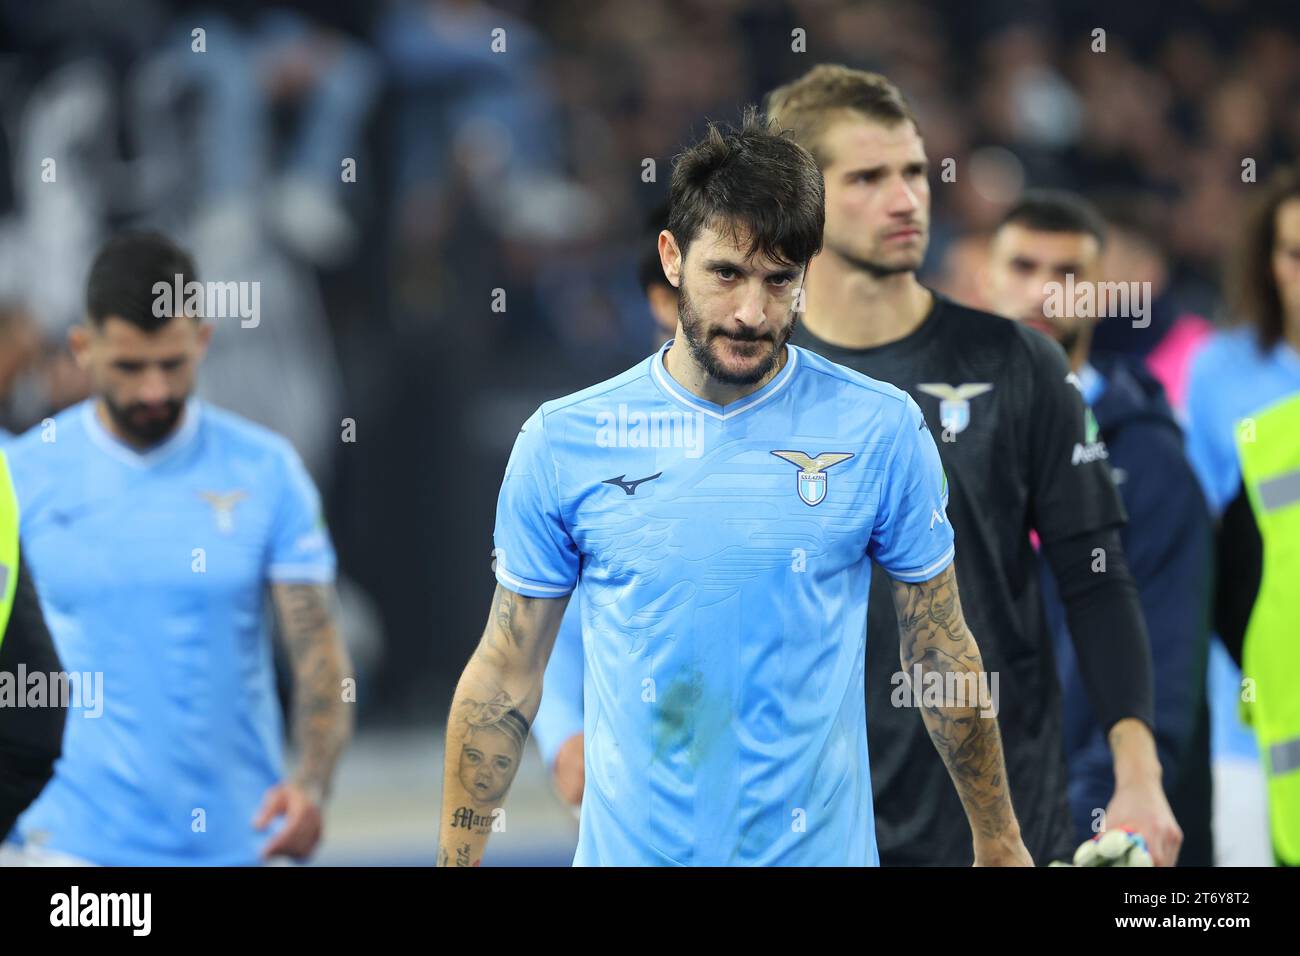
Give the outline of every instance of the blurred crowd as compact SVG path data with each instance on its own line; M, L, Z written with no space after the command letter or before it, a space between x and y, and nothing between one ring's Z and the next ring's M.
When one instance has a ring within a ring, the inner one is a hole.
M711 118L726 118L819 61L884 71L913 102L933 165L934 219L926 280L962 300L986 232L1025 186L1066 187L1096 200L1113 224L1109 272L1153 283L1157 331L1190 314L1222 322L1221 268L1243 200L1243 173L1259 178L1300 150L1300 5L1252 0L1186 0L1174 6L1099 0L906 2L818 0L413 0L268 3L56 0L0 0L0 423L21 430L86 394L63 338L82 313L81 290L93 251L115 228L145 224L166 230L195 252L202 279L260 281L263 319L257 329L221 322L201 378L204 396L280 431L295 443L324 492L343 573L344 624L363 678L363 720L434 719L478 633L490 588L491 523L498 477L518 425L539 401L600 379L649 352L653 330L637 280L638 240L646 214L664 200L673 155ZM1157 340L1118 322L1099 328L1097 346L1141 352Z

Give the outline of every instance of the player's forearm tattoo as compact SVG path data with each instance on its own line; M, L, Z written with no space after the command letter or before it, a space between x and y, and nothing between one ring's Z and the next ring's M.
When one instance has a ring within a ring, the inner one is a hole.
M448 730L448 759L445 770L443 807L445 812L440 827L439 866L479 866L485 842L493 830L503 802L518 768L529 729L529 722L506 691L501 690L487 700L458 695Z
M460 806L450 814L449 823L454 828L470 830L475 833L486 835L492 831L493 815L482 813L468 806Z
M472 860L472 847L468 844L461 844L454 847L456 858L453 864L446 846L439 844L437 859L437 866L442 867L456 866L461 867L479 866L479 860Z
M495 606L494 610L497 628L500 633L510 643L519 646L519 642L514 633L513 626L515 595L510 591L498 588L495 597Z
M323 797L327 794L335 765L350 736L352 715L342 693L343 680L351 671L345 648L335 629L331 613L331 589L325 585L305 584L275 585L273 591L283 633L294 672L294 736L300 755L295 781Z
M438 865L478 866L489 835L505 826L503 804L518 769L531 724L540 704L544 669L566 601L524 597L498 586L483 635L459 682L447 726Z
M474 654L491 667L505 666L516 669L530 669L543 649L540 638L552 622L557 629L564 604L553 600L524 597L498 585L493 597L490 615L481 640Z
M480 808L497 806L503 799L515 776L529 731L529 721L517 708L508 694L502 690L489 701L465 700L462 705L461 718L464 722L458 768L459 780L470 800ZM465 822L457 822L455 815L448 821L454 826L471 826L474 816L472 812ZM488 829L477 831L485 833L491 830L489 813Z
M996 716L984 711L979 701L961 696L936 705L916 687L928 732L947 767L970 818L979 836L991 838L1001 835L1015 819L1007 787L1003 751ZM946 689L978 687L983 668L977 645L965 623L960 604L955 573L951 565L939 577L920 584L893 581L893 595L900 627L900 656L904 674L914 674L918 665L926 680Z

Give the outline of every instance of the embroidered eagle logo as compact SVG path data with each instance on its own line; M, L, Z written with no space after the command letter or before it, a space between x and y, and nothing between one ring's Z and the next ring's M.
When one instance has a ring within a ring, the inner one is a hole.
M945 430L949 430L955 434L964 430L970 423L970 400L991 391L994 386L990 383L965 383L955 386L944 383L921 383L916 386L919 391L941 399L940 406L940 421Z
M233 513L235 505L248 498L248 493L240 489L225 493L221 493L209 491L202 491L198 494L212 507L215 515L218 529L224 533L230 533L233 529Z
M787 450L771 451L771 453L799 468L797 487L800 498L810 506L815 506L823 501L827 492L827 478L825 471L835 465L854 457L852 453L825 452L813 458L801 451Z

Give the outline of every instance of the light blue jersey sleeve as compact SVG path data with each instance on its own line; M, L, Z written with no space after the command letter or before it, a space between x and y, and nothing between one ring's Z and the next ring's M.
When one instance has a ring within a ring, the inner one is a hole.
M563 618L551 657L544 676L543 693L540 707L532 728L542 756L548 769L552 767L559 748L574 735L582 732L584 712L583 687L584 664L579 596L575 594Z
M319 493L296 451L286 443L281 453L282 457L278 473L281 481L275 517L268 546L268 578L274 582L332 583L336 573L336 557L324 519Z
M908 396L886 465L886 478L868 551L869 556L894 579L907 582L921 582L931 579L951 563L954 556L954 535L945 514L948 497L947 480L933 439L918 405Z
M509 590L528 597L559 598L568 595L577 583L580 556L562 517L556 483L555 463L547 437L542 412L540 408L525 424L518 437L507 465L498 500L494 538L495 573L498 583Z
M1221 390L1223 386L1217 370L1211 367L1214 354L1208 347L1200 352L1193 361L1187 396L1187 455L1199 479L1214 514L1219 515L1236 496L1240 480L1240 472L1235 441L1235 426L1222 411Z

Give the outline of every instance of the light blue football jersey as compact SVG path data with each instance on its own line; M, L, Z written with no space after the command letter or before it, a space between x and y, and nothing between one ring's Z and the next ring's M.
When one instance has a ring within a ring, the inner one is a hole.
M1195 356L1189 375L1187 417L1187 448L1189 460L1200 479L1213 513L1219 516L1237 495L1242 482L1235 436L1239 423L1288 395L1300 392L1300 354L1285 340L1264 351L1252 329L1241 327L1215 333Z
M877 865L862 683L871 560L900 581L920 582L938 575L953 559L953 536L944 512L948 491L936 448L917 405L905 393L790 345L782 369L761 389L725 407L698 398L672 378L663 361L669 346L614 379L541 406L519 434L501 488L495 531L497 582L530 597L562 597L581 580L586 779L575 865Z
M21 510L22 546L65 672L102 675L102 699L93 706L70 707L55 776L14 828L21 839L105 865L254 864L269 834L254 832L251 822L267 790L282 779L282 727L266 624L269 582L332 582L336 560L321 514L319 497L297 454L284 438L230 413L191 398L176 433L144 454L114 439L95 415L94 400L81 402L5 446Z

